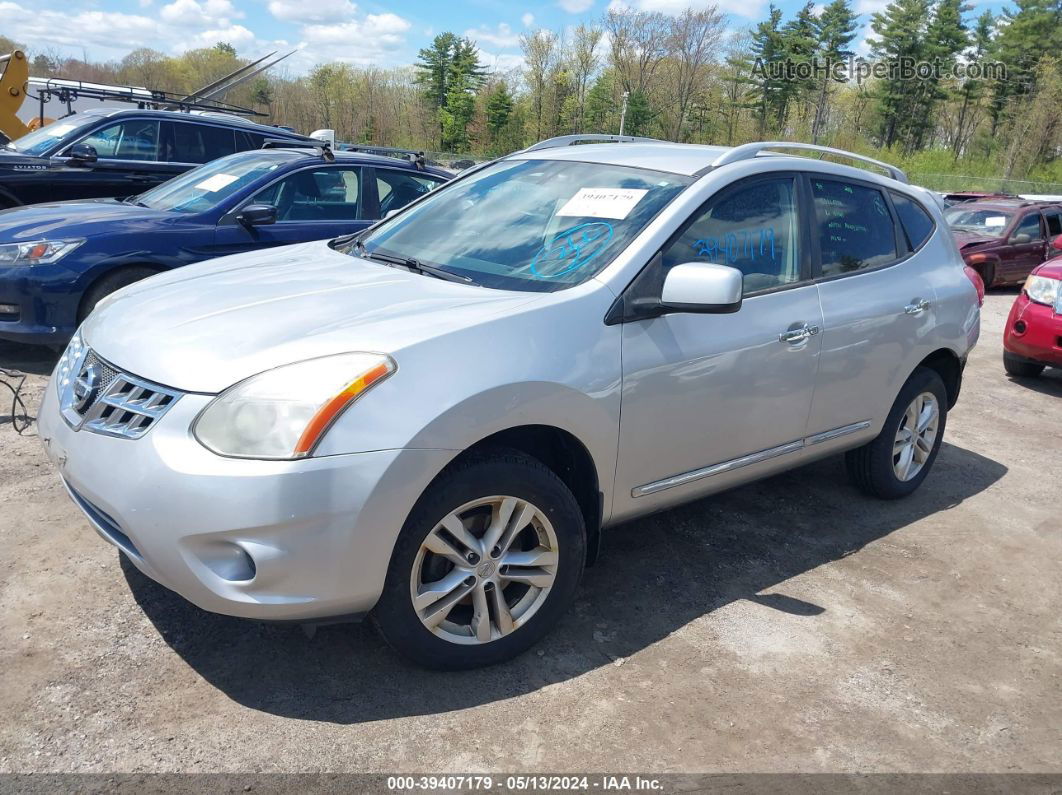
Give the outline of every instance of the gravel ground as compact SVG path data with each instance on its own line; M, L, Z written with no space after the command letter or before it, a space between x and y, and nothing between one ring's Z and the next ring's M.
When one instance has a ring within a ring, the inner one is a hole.
M447 675L417 670L391 652L367 625L324 627L310 640L296 627L258 624L204 613L140 575L99 539L66 496L35 438L0 424L0 672L0 771L105 772L198 771L470 772L481 771L845 771L1062 772L1062 523L1057 475L1062 464L1062 371L1026 383L1007 379L1001 368L1001 331L1014 291L988 295L980 345L975 351L935 469L916 496L893 504L864 499L848 485L838 458L609 531L602 561L586 574L578 602L557 631L523 658L489 670ZM30 408L35 409L55 354L0 342L0 365L25 369Z

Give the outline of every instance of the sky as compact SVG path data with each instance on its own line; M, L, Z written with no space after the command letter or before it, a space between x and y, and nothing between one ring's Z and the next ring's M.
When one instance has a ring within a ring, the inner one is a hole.
M393 0L389 2L342 0L68 0L60 7L55 0L0 0L0 33L23 43L30 49L92 60L118 60L134 48L145 46L170 54L225 41L233 45L241 56L257 57L274 50L299 50L286 63L289 72L304 73L318 63L336 61L384 67L407 65L415 61L419 49L429 44L433 36L445 30L468 36L478 43L482 62L489 68L505 71L521 65L519 34L541 27L562 31L581 22L599 19L610 3L674 14L689 6L707 6L707 0L550 0L543 2L492 0ZM754 24L766 16L767 0L715 0L734 29ZM888 0L853 0L863 23ZM805 0L777 0L788 19ZM987 7L997 12L1002 4L996 0L975 0L975 15ZM857 52L865 52L866 29L857 38Z

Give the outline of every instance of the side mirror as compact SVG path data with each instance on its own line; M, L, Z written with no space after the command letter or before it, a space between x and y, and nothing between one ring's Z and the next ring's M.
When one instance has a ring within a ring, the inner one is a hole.
M1060 236L1055 237L1051 244L1054 249L1058 250L1062 250L1062 235L1058 235Z
M1031 236L1027 233L1019 233L1011 236L1011 243L1016 244L1028 244L1031 240Z
M80 143L72 146L68 153L73 165L90 165L96 163L98 159L98 154L94 147L85 143Z
M742 302L743 273L735 268L719 264L699 262L687 262L672 267L666 275L661 294L661 303L669 311L717 314L732 313L739 310Z
M278 214L277 208L273 205L261 204L252 204L245 207L235 216L235 220L244 226L249 227L274 224L277 220Z

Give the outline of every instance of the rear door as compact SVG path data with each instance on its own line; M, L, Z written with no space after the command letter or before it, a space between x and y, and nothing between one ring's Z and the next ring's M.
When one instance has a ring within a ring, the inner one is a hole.
M940 266L941 251L926 249L936 223L918 202L907 198L895 209L890 195L875 183L833 176L809 175L809 186L814 205L813 242L819 261L817 286L824 320L817 384L808 423L809 437L827 440L875 435L902 385L917 363L934 349L934 292L929 269ZM921 218L921 224L905 235L898 212Z
M365 180L360 166L318 164L287 174L264 188L219 222L215 238L218 255L314 240L327 239L355 232L368 226L372 219L363 218ZM235 219L241 209L251 204L268 204L277 208L277 223L246 228Z

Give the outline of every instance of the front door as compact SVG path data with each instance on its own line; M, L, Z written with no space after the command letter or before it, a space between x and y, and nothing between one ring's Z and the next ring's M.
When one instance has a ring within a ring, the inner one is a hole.
M262 248L331 238L359 231L372 223L372 219L365 219L361 210L364 192L361 171L359 166L317 165L289 174L268 186L242 205L267 204L277 207L277 220L274 224L248 227L236 221L239 209L230 213L219 222L215 237L215 256L231 254Z
M1030 271L1044 261L1046 249L1046 242L1040 212L1032 208L1022 216L1010 234L1007 247L1001 257L1002 278L1009 282L1022 281Z
M738 313L720 315L679 313L624 324L622 339L623 381L615 516L639 513L711 491L733 479L732 472L752 473L758 465L800 452L814 390L821 336L822 319L816 287L811 281L799 210L800 187L796 176L772 174L743 181L724 189L702 206L649 267L666 269L687 261L707 261L736 267L744 273L744 301Z

